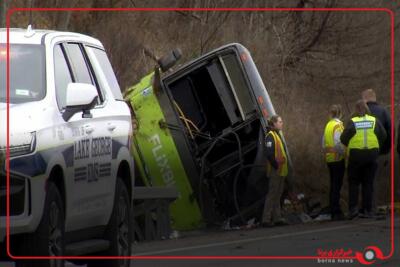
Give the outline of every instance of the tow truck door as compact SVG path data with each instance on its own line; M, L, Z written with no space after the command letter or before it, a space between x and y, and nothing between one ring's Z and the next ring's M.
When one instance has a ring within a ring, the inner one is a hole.
M72 149L72 162L66 165L66 178L65 180L67 193L66 202L67 211L66 224L66 231L72 231L97 225L101 222L107 223L108 217L106 211L111 209L113 202L113 191L110 186L111 169L111 134L106 130L107 126L104 108L105 107L104 98L101 93L84 49L83 45L77 42L66 42L55 46L55 64L56 68L62 63L67 66L70 72L72 82L85 83L92 84L98 89L99 97L98 103L94 109L90 110L90 116L83 116L82 112L75 113L64 125L65 131L71 133ZM57 101L62 111L66 102L65 85L63 90L57 90ZM100 164L105 164L109 167L105 173L107 177L100 177ZM55 76L57 88L57 70Z

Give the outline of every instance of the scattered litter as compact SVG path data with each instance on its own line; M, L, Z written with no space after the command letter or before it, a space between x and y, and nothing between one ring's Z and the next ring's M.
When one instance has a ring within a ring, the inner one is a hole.
M239 226L231 226L231 221L229 220L225 221L225 222L222 227L222 229L226 231L233 230L237 230L250 229L255 228L259 226L259 223L256 222L256 218L252 218L246 222L246 224Z
M222 229L226 231L233 230L240 230L240 227L236 226L233 226L232 228L231 224L231 220L226 220L228 221L225 221L224 225L223 223Z
M323 213L323 209L322 209L320 200L313 198L311 198L306 201L306 212L311 218L315 218L319 216L319 215Z
M174 230L170 233L169 238L170 239L178 239L180 236L179 232L175 230Z
M320 200L318 199L306 197L304 193L300 193L296 194L292 194L288 195L288 198L284 199L283 204L283 211L287 220L290 224L296 224L307 223L312 222L314 218L321 214L322 209L321 208ZM317 220L324 219L322 217Z
M255 224L256 219L254 218L251 219L247 221L247 225L245 225L249 228L252 228Z
M230 225L230 220L226 220L228 221L225 221L222 227L222 230L232 230L232 229Z
M256 223L256 218L251 218L251 219L247 221L247 224L239 228L244 229L250 229L258 227L258 223Z
M299 214L299 217L302 222L303 223L307 223L312 221L312 218L307 214L303 212L304 213Z
M331 214L320 214L319 216L314 219L314 221L326 221L331 220Z

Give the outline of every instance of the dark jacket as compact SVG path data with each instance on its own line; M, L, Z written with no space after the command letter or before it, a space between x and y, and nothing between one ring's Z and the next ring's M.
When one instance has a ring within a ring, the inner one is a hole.
M267 134L265 138L265 150L267 158L270 163L275 170L278 169L278 164L275 158L275 144L273 136L271 134ZM280 131L272 130L276 133L277 133L282 143L283 143L283 140L279 132ZM284 144L285 153L287 154L285 145Z
M349 161L355 160L356 161L366 161L375 160L379 154L379 149L350 149L349 156ZM340 138L341 142L347 147L351 139L356 133L356 129L354 124L352 120L349 120L345 127L343 132ZM378 119L376 121L374 132L377 137L380 148L386 140L386 132Z
M391 118L389 112L384 108L376 102L367 102L367 104L370 110L372 115L377 118L385 130L387 135L387 137L380 148L380 154L386 154L390 152L391 144Z

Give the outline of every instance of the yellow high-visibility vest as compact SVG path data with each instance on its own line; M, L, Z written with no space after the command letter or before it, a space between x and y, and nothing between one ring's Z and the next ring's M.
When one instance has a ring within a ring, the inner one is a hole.
M356 130L356 134L351 138L347 149L368 149L379 148L379 143L376 135L374 131L376 124L376 118L370 115L366 115L362 117L355 117L351 119L353 122Z
M344 155L339 154L335 149L334 135L337 130L341 133L342 133L344 128L343 124L340 120L336 119L331 119L327 124L325 128L324 134L325 150L325 156L326 162L336 162L344 159Z
M278 164L278 167L277 172L279 176L286 177L288 174L288 162L287 157L282 140L281 139L276 132L272 131L270 131L267 135L267 136L271 134L274 140L275 147L275 159ZM267 167L271 168L271 165Z

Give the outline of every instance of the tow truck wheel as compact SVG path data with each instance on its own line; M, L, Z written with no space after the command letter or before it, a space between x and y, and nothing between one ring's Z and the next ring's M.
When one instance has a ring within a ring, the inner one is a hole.
M121 178L117 178L116 189L113 211L106 231L106 237L110 242L110 249L103 253L104 256L110 256L129 257L131 252L132 239L131 238L131 230L130 201L129 195L126 187ZM88 267L106 266L109 267L130 267L130 259L114 259L116 260L88 261Z
M65 247L64 243L65 231L64 210L61 196L56 186L53 182L48 182L47 187L47 192L43 216L37 229L33 234L28 234L23 238L20 250L20 256L64 256L64 251ZM65 263L64 260L56 259L50 259L48 260L20 260L16 261L16 267L64 267Z

